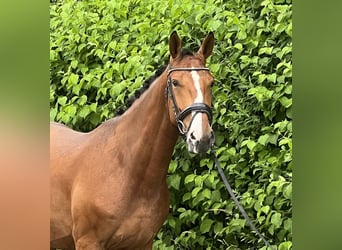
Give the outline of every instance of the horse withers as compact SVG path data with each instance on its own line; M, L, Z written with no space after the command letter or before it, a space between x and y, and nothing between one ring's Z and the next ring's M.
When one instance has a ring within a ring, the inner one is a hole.
M211 126L211 88L213 77L205 66L206 60L212 52L214 41L213 33L209 33L196 54L182 49L181 41L177 33L173 32L170 37L169 44L170 58L169 63L162 72L153 78L148 88L122 115L105 122L89 133L77 132L59 123L51 123L50 139L51 191L50 247L61 249L92 250L107 249L152 249L153 240L167 217L169 210L169 196L166 179L167 171L179 133L184 137L190 152L205 153L213 143L213 134Z

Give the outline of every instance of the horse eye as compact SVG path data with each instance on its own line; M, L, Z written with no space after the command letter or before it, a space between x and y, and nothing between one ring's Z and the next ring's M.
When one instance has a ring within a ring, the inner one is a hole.
M178 87L179 86L179 82L177 80L173 79L172 82L172 83L174 87Z

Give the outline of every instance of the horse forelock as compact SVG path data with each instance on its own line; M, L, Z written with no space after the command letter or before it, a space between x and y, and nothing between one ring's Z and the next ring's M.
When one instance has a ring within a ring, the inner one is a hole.
M192 51L186 48L183 48L181 54L181 59L182 59L186 56L193 56L194 54Z

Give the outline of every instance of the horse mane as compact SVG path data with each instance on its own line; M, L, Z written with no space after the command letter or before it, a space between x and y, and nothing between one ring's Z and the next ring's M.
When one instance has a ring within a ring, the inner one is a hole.
M136 100L147 90L154 81L157 78L162 74L168 65L168 64L159 68L155 73L155 74L145 81L142 87L134 93L134 95L129 98L125 101L124 106L119 108L116 112L115 115L116 116L122 115L125 111L129 109L135 101ZM194 55L189 49L183 48L181 54L181 59L186 56L192 56Z
M165 65L161 67L155 72L155 74L145 81L142 87L134 93L134 95L129 98L125 101L124 106L119 108L116 112L116 116L121 115L128 109L130 108L135 101L137 99L147 90L154 81L157 78L163 73L167 66L168 65Z

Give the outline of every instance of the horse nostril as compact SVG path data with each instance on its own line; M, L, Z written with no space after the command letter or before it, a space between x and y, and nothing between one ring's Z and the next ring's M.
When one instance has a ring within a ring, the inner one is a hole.
M192 140L196 140L196 136L195 138L193 131L190 135L190 139Z

